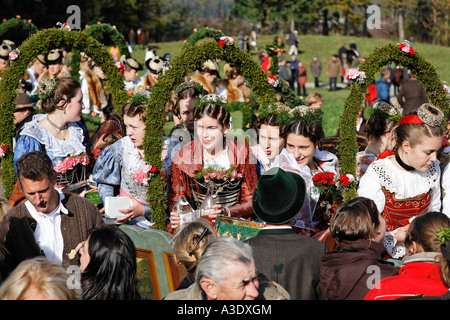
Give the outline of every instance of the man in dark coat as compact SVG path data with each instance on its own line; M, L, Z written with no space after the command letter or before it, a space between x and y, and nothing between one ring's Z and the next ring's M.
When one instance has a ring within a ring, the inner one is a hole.
M401 87L399 92L397 95L398 104L399 103L403 109L403 116L410 112L415 110L424 103L429 102L425 92L423 85L417 79L416 75L411 75L409 80L408 78Z
M93 203L86 199L74 194L64 194L55 189L56 175L51 160L45 152L33 151L23 155L17 162L17 173L19 182L27 201L9 210L10 229L7 235L1 272L4 278L18 266L23 260L44 255L47 259L65 267L72 265L80 266L79 257L73 256L73 251L79 244L87 239L91 230L103 226L104 222L100 213Z
M266 222L266 227L259 232L256 236L245 241L252 247L257 270L272 280L276 282L288 291L292 300L317 300L323 298L320 288L319 279L321 265L320 258L322 254L328 251L328 246L324 243L306 236L297 234L291 227L291 221L302 209L306 196L306 183L300 175L277 168L272 168L261 175L253 195L252 204L255 214L262 220Z

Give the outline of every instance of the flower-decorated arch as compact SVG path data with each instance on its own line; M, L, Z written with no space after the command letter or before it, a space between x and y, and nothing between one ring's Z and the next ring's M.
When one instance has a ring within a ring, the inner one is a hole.
M96 38L96 36L101 37L107 37L112 43L118 47L120 55L130 56L128 45L122 33L117 30L116 27L111 25L107 23L99 23L90 25L82 31L88 35ZM71 56L71 77L79 80L80 60L80 51L76 50L73 50ZM102 41L99 42L109 45L111 43L105 43Z
M200 29L194 28L193 32L185 41L184 39L184 44L182 49L185 49L193 46L197 44L197 42L203 39L207 38L211 38L217 41L218 42L219 41L221 37L225 36L225 35L219 28L219 30L211 28L205 27Z
M163 127L165 120L165 109L166 103L170 100L173 89L184 81L186 75L201 67L206 60L213 60L220 59L236 66L240 71L251 87L253 92L257 93L257 101L258 105L267 105L275 101L274 88L269 84L267 76L257 63L253 60L250 54L238 48L226 41L221 42L219 37L219 42L223 47L213 40L207 40L197 45L183 49L180 53L172 59L171 68L158 80L153 89L147 109L147 113L146 128L151 128L151 130L146 130L144 141L144 150L145 160L158 168L162 168L161 153L163 141L162 137L164 133ZM162 230L166 230L165 219L165 212L167 205L164 191L166 184L161 175L157 175L149 181L147 193L147 201L152 204L153 211L152 218L155 223L155 227Z
M415 52L407 41L402 44L395 45L391 44L376 48L370 53L365 62L359 66L359 72L354 72L354 77L349 96L345 99L343 111L339 121L340 137L337 150L340 161L340 170L341 174L351 174L355 176L356 170L356 164L355 160L357 149L355 126L358 112L367 92L368 85L373 82L376 74L382 68L392 63L406 67L413 73L417 75L418 80L423 84L425 91L430 102L441 109L448 118L449 100L444 83L440 80L435 67L419 53ZM356 187L353 187L344 192L344 202L357 196Z
M104 45L88 35L79 31L69 31L55 28L41 30L32 35L19 46L20 54L10 65L5 71L0 82L0 143L7 146L12 151L12 139L14 135L14 117L15 101L17 97L17 87L22 76L26 73L27 67L34 57L40 54L44 54L52 49L64 47L70 50L82 50L92 58L101 68L107 77L109 86L113 95L117 113L128 100L128 96L124 88L124 84L123 79L116 66L113 58ZM13 152L7 152L5 156L1 161L1 179L3 184L5 196L9 197L13 189L16 179L15 170L13 164Z

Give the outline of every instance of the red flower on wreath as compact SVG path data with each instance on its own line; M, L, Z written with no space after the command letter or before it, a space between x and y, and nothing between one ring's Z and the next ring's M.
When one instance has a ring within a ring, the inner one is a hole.
M124 65L122 65L118 60L115 64L115 66L119 69L119 73L123 73L124 69Z
M413 56L415 53L414 49L411 47L409 41L406 40L402 43L397 45L403 52L411 56Z
M1 158L5 157L6 153L9 149L7 145L0 144L0 157L3 157Z
M224 47L226 43L225 40L219 40L219 46L221 46L223 48Z

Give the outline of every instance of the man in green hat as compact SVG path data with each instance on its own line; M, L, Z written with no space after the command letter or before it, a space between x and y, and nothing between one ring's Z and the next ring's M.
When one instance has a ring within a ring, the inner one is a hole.
M253 195L252 204L254 213L267 224L256 236L245 241L252 247L257 269L271 280L278 283L289 292L292 300L314 300L323 299L319 283L319 278L321 265L320 256L329 250L326 244L317 240L296 233L291 226L291 222L300 212L305 202L306 196L306 184L302 177L295 173L285 171L279 167L274 167L264 173L259 179Z

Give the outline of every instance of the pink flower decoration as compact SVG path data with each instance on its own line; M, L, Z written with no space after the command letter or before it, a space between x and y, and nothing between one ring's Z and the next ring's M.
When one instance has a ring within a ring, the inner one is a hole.
M17 59L19 55L15 52L13 50L12 52L8 52L10 53L8 54L11 59L12 61L13 59L13 61Z

